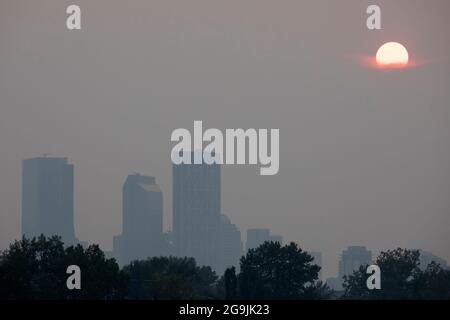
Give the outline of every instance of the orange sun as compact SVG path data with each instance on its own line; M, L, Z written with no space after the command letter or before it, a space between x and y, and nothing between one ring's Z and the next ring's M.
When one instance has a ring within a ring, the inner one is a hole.
M407 66L409 61L409 55L407 50L402 44L395 42L389 42L382 45L378 50L376 54L376 62L379 67L386 68L402 68Z

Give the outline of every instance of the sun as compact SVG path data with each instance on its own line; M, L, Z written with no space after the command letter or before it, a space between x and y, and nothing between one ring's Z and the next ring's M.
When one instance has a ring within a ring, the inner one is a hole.
M386 68L402 68L407 66L409 61L409 55L407 49L401 44L397 42L389 42L382 45L378 50L376 54L376 62L379 67Z

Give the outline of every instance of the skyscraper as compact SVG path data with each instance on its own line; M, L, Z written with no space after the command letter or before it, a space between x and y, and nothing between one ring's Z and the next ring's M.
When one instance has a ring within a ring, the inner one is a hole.
M372 263L372 252L368 250L363 246L350 246L342 252L341 258L339 262L339 271L337 277L333 277L327 278L326 283L334 290L339 291L343 290L343 277L348 275L353 274L354 271L358 270L360 266L369 265Z
M57 235L61 237L65 244L75 244L77 241L75 237L74 226L74 166L68 163L68 158L42 157L23 160L22 166L22 234L27 237L37 236L41 234L48 236Z
M120 265L124 265L135 259L143 259L154 256L162 255L164 252L163 227L163 196L161 191L155 181L155 177L146 176L138 174L134 174L128 176L123 186L123 218L122 235L114 237L114 254L118 259Z
M177 255L181 256L194 257L199 265L206 265L214 268L217 264L217 246L221 207L221 176L220 165L214 164L210 165L206 164L180 164L178 165L173 165L173 238Z
M367 265L371 264L372 258L372 253L363 246L350 246L342 252L341 259L339 263L339 278L342 280L344 276L352 274L355 271L362 265Z
M241 238L241 233L234 223L233 225L228 216L222 214L220 220L219 237L218 252L220 253L218 257L217 269L216 270L218 274L223 274L226 268L233 266L239 271L239 261L243 253L242 243Z

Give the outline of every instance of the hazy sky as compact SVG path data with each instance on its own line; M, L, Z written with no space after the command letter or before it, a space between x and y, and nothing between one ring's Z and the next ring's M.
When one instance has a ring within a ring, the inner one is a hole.
M47 154L67 157L75 166L75 215L76 235L82 240L99 243L107 250L111 248L113 235L121 233L121 189L127 175L136 172L155 176L164 194L166 228L171 224L171 132L178 127L192 129L194 120L202 120L205 128L280 128L280 173L275 176L260 176L258 167L226 166L222 172L222 209L239 227L244 236L248 227L268 227L288 241L296 241L307 250L323 251L324 277L336 275L339 253L348 245L365 245L374 252L395 247L424 248L450 261L450 40L449 0L304 1L296 0L158 0L34 1L0 0L0 249L20 235L21 159ZM388 41L401 41L419 65L413 68L390 71L368 68L360 63L361 57L373 55L381 44ZM65 26L66 7L74 2L82 8L82 31L68 31ZM376 3L382 7L382 31L368 31L365 25L367 5Z

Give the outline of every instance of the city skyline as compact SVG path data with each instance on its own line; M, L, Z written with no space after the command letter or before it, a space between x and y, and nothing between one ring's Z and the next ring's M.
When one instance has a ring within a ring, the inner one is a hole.
M172 225L172 192L171 133L178 128L191 128L195 120L202 121L205 127L226 132L227 128L279 128L279 172L272 176L260 176L258 166L222 166L221 210L241 231L244 244L247 228L270 228L272 233L283 235L285 244L293 240L303 248L323 253L324 278L338 275L339 252L350 245L363 245L374 253L393 248L421 248L449 261L450 191L450 89L449 1L380 0L376 2L382 10L382 30L368 30L366 25L368 0L239 1L175 0L131 0L126 4L118 0L79 0L83 23L82 30L67 30L66 23L68 2L52 0L22 1L0 1L0 250L21 235L21 160L45 153L68 157L76 167L74 179L74 227L79 238L112 251L112 236L122 233L122 186L128 175L136 172L155 177L162 192L164 231ZM374 57L382 45L395 40L407 49L410 61L420 63L411 67L393 70L369 67L359 62L361 57Z
M117 259L119 266L123 266L134 260L163 256L194 257L198 264L212 267L218 274L222 274L226 268L233 266L239 270L239 259L250 249L255 249L266 241L283 243L283 236L272 234L270 228L251 228L246 230L247 236L244 250L241 232L222 211L220 203L221 175L221 165L193 164L173 165L174 175L172 188L177 195L173 199L178 202L172 207L177 209L172 214L178 216L172 220L177 222L177 230L174 236L173 225L168 239L163 229L163 196L154 176L147 176L137 173L128 175L122 189L122 233L113 237L113 249L106 254ZM68 245L88 243L77 239L74 227L74 164L69 164L67 157L54 157L43 156L22 160L22 234L29 238L43 234L47 236L58 235ZM319 279L325 282L334 290L341 291L344 277L350 275L361 266L373 264L372 252L367 250L365 246L350 245L341 252L337 276L323 279L322 252L306 250L314 258L313 262L320 266ZM439 263L443 268L448 268L447 261L429 251L419 249L422 270L432 261ZM190 156L194 158L194 152L190 152Z

